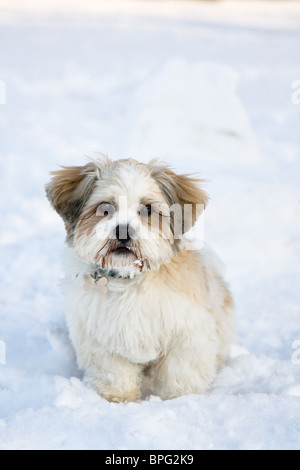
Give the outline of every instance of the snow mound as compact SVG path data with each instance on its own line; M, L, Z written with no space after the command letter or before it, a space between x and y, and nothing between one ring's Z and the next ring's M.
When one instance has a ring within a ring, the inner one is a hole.
M137 92L133 107L133 113L136 117L130 153L148 160L154 156L162 158L167 157L182 160L188 159L197 163L203 161L212 161L220 166L238 163L248 165L260 163L260 155L248 117L236 93L236 88L239 77L233 69L216 64L204 63L190 63L182 59L174 59L167 62L165 66L147 79Z

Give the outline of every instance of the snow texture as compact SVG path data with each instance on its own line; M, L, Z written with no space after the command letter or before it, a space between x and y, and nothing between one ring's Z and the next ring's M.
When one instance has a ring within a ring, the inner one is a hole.
M77 1L41 2L0 1L0 204L1 208L0 257L0 449L300 449L300 238L299 234L300 200L299 182L300 106L300 5L296 2L139 2ZM104 152L112 158L133 157L143 161L157 156L181 172L198 172L210 181L205 185L212 198L205 215L205 238L223 259L237 307L237 337L230 356L207 395L183 397L164 402L155 396L135 404L110 404L82 383L65 325L62 296L59 285L62 275L60 256L64 241L63 224L49 206L43 188L49 177L48 172L60 165L84 164L86 155L94 157L96 152Z

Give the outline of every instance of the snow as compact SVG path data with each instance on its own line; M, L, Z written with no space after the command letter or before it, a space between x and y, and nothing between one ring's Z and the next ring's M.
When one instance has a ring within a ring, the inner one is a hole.
M232 2L68 1L21 2L0 0L0 202L2 218L0 237L1 262L0 267L0 449L300 449L300 308L299 269L300 255L299 133L300 117L299 90L300 4L296 2ZM143 161L156 157L164 159L179 171L200 173L212 198L204 217L204 236L224 261L237 308L237 337L229 358L207 395L183 397L164 402L155 396L135 404L110 404L83 383L68 339L59 284L62 277L60 259L64 238L63 224L49 206L42 189L49 177L47 173L61 165L83 164L86 156L95 156L95 152L103 152L114 158L135 157Z

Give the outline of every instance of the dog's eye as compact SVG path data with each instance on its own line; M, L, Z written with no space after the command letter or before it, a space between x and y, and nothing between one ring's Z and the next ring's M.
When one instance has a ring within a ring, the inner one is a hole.
M138 212L138 216L139 214L142 218L146 218L150 216L151 216L152 212L152 206L150 204L143 206Z
M106 202L102 202L98 207L96 213L97 216L100 217L104 218L105 217L112 217L114 213L115 210L113 205L109 203Z

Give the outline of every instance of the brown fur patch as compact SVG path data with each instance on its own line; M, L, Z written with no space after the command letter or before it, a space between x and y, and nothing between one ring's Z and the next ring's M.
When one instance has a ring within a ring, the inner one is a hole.
M207 282L200 252L182 250L178 255L173 257L169 263L161 266L158 273L155 272L156 279L159 284L166 283L170 288L176 292L180 292L185 295L193 299L204 306L208 306L208 299Z
M199 184L204 182L205 180L194 177L190 175L178 175L166 166L160 165L152 165L150 162L151 173L152 177L156 180L164 194L170 206L177 204L179 204L181 209L181 214L177 215L181 217L182 223L182 234L189 230L194 224L201 213L206 206L209 200L207 193L199 187ZM191 206L191 215L190 220L184 217L184 206L186 205ZM177 216L173 214L173 219Z
M60 170L52 172L53 177L49 184L46 187L46 194L53 207L64 220L68 236L68 243L72 240L74 230L79 217L81 214L93 190L95 182L98 178L97 166L93 163L88 163L87 165L74 167L64 167Z
M234 303L233 298L227 286L225 284L225 294L223 306L224 309L233 309L234 307Z

